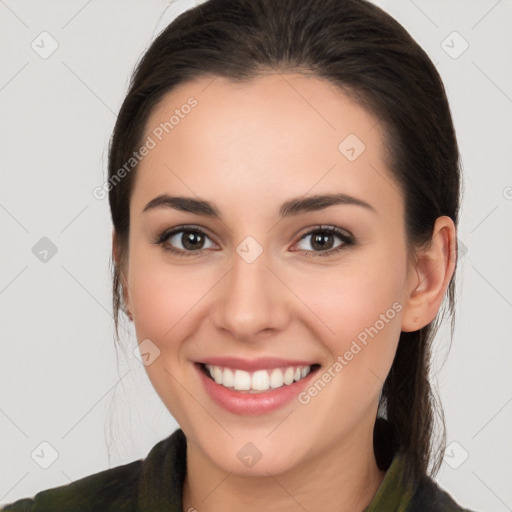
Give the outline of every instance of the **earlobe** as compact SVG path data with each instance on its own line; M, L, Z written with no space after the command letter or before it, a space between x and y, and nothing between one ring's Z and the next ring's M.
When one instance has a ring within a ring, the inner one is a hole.
M436 317L455 269L456 255L456 229L452 220L446 216L441 216L436 221L431 242L426 248L419 249L416 255L416 260L410 273L411 277L408 283L409 289L402 318L402 331L407 332L419 330L431 322Z

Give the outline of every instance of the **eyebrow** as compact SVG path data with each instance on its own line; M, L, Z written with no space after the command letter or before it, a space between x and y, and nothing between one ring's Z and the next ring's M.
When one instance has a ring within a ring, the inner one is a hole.
M287 201L280 207L279 214L280 218L288 217L307 212L322 210L334 205L355 205L376 213L375 208L367 202L349 195L337 193L294 198ZM171 196L167 194L163 194L154 198L144 207L143 212L149 211L158 208L170 208L181 211L214 218L220 219L221 215L219 209L211 202L190 197L176 196Z

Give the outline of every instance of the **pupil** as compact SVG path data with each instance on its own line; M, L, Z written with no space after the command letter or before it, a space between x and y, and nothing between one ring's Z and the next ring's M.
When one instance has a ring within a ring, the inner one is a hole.
M198 246L202 245L201 244L202 238L201 234L194 232L188 232L188 234L184 234L182 237L182 242L183 246L187 249L192 250L198 249Z
M312 246L316 249L328 249L332 247L332 240L328 240L333 236L329 234L317 234L313 239Z

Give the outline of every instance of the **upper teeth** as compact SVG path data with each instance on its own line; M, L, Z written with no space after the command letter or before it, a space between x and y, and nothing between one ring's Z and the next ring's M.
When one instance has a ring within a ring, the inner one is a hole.
M299 367L276 368L269 370L259 370L252 373L243 370L226 368L207 364L205 366L216 383L228 388L233 388L239 391L266 391L270 388L275 389L285 385L289 385L307 376L311 370L311 366Z

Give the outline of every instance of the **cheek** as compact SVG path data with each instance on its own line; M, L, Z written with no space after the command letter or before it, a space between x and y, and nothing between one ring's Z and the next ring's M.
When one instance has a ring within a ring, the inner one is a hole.
M315 314L327 330L336 337L342 336L344 338L357 335L359 331L374 324L384 314L391 308L389 315L395 322L397 306L393 307L396 302L400 303L404 300L403 292L406 281L406 259L395 252L388 258L382 257L369 260L358 259L356 255L337 267L323 268L314 272L301 272L299 277L294 277L294 289Z
M129 270L129 285L130 301L134 315L134 325L138 342L148 339L158 347L159 355L153 362L144 367L155 390L181 426L187 425L190 420L188 416L201 413L190 407L189 395L184 392L180 384L190 379L190 366L184 358L183 346L200 321L196 317L201 301L211 287L204 272L188 272L178 265L164 264L161 255L156 256L157 251L141 251L132 252Z
M203 299L209 290L207 275L202 271L189 272L183 267L163 263L162 259L138 257L136 252L131 262L129 280L130 299L134 314L134 320L138 339L150 338L159 345L165 340L170 343L174 339L181 339L180 333L184 332L185 327L189 322L194 306Z
M405 275L402 262L390 260L386 265L377 263L372 267L365 265L351 265L301 280L301 287L297 295L310 298L307 304L320 318L317 336L332 357L323 370L299 398L299 402L306 405L306 410L310 411L308 421L314 423L313 429L327 429L326 437L338 435L338 428L349 430L356 425L378 400L380 391L393 362L401 330L401 314L402 308L401 283ZM329 418L330 427L325 427L325 418Z
M368 392L367 386L381 385L391 366L396 350L401 330L401 320L404 296L403 292L407 276L405 252L401 253L395 249L389 248L370 258L361 253L361 258L355 254L338 267L324 268L322 272L302 273L300 279L295 278L293 288L314 314L310 325L316 324L318 337L329 351L334 361L340 356L345 376L342 380L349 378L353 387L360 378L360 393Z

